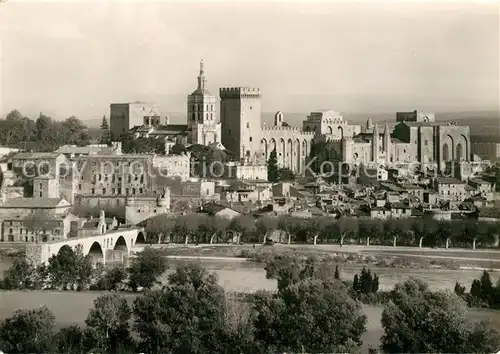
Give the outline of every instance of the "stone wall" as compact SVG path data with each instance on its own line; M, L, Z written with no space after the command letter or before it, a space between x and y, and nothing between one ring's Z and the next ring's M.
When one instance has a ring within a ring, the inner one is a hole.
M26 244L26 256L25 254L26 259L30 264L37 265L41 263L42 261L42 252L43 244L32 243L30 244Z

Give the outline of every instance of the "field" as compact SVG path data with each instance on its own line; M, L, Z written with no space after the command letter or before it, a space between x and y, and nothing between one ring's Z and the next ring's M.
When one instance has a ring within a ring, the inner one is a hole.
M56 318L58 328L70 325L74 323L84 325L84 321L89 311L93 306L93 301L101 293L93 292L42 292L36 291L30 292L16 291L14 292L0 292L0 302L2 305L0 308L0 318L4 318L10 316L15 309L22 308L35 308L45 305L53 312ZM367 331L363 338L363 352L367 353L369 346L378 346L380 337L383 333L380 323L382 308L373 306L363 305L364 311L368 318ZM500 329L500 312L496 311L476 310L470 310L470 316L475 320L491 320L494 327ZM133 294L124 294L129 300L131 304L136 296Z

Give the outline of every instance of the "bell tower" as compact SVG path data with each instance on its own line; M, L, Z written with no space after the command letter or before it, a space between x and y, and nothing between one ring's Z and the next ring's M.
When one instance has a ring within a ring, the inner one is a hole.
M216 105L217 99L209 91L207 87L207 81L205 76L204 63L201 59L199 67L199 74L197 78L197 88L188 96L187 109L187 120L188 128L191 132L190 137L190 142L193 144L199 144L206 145L217 142L220 142L221 137L220 130L220 125L218 122L216 111Z

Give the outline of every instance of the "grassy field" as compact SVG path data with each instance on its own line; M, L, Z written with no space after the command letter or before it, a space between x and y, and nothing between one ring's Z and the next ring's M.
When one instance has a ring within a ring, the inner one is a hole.
M93 301L102 293L94 292L45 292L35 291L31 292L17 291L11 292L0 292L0 318L4 318L10 316L16 309L23 308L36 308L45 305L53 312L56 318L58 328L70 325L74 323L83 325L89 311L93 306ZM369 346L379 346L379 340L383 332L380 323L381 314L383 309L379 307L364 305L363 308L368 319L367 326L367 331L364 335L363 340L363 352L367 353ZM474 310L469 310L470 317L475 320L490 320L495 328L500 329L500 311ZM136 296L132 294L124 294L131 304Z

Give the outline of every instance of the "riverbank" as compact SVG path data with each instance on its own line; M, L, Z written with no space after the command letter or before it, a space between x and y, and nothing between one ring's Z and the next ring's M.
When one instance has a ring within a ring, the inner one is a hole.
M463 269L500 269L500 252L493 250L452 250L424 248L396 247L373 246L368 247L358 246L318 245L284 245L278 244L273 246L249 245L151 245L164 256L171 258L178 258L189 257L198 259L221 258L233 259L242 258L259 263L264 263L278 255L301 257L308 257L313 256L342 265L353 266L361 266L385 268L442 269L458 270ZM139 251L142 249L138 248L133 251Z

